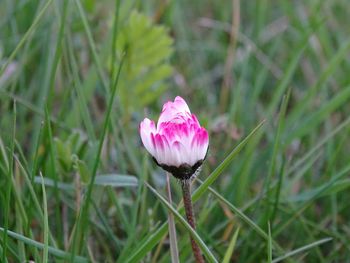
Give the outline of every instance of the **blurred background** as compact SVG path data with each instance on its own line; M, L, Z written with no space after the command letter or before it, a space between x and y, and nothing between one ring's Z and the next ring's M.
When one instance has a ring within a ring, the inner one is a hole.
M142 183L147 180L161 195L166 196L164 172L154 164L142 146L138 132L138 124L145 116L157 120L163 103L180 94L210 134L210 150L198 179L205 180L240 142L245 139L260 122L266 121L211 185L216 194L206 190L195 205L199 235L220 263L226 254L228 262L269 262L270 253L275 262L348 262L350 257L349 226L350 116L350 3L345 0L322 1L274 0L231 1L111 0L100 1L90 0L0 0L0 251L5 252L9 262L42 261L42 250L34 245L33 239L43 244L45 234L49 233L49 245L57 252L74 253L93 262L170 262L169 242L165 231L155 237L167 219L167 209ZM89 182L96 172L87 219L89 227L83 231L86 241L74 249L74 230ZM176 224L181 262L193 262L187 231L181 224ZM49 230L44 230L45 212L40 172L45 180ZM173 200L176 205L181 199L181 190L177 181L172 179ZM60 262L58 256L50 250L49 261ZM239 227L236 243L231 239ZM114 104L109 103L116 88ZM103 138L103 146L99 159L99 147ZM236 208L248 217L237 215ZM195 181L194 190L201 183Z

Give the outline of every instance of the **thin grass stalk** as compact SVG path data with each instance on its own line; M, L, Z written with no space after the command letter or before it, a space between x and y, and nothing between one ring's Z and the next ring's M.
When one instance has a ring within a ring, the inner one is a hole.
M98 168L100 163L100 158L104 141L110 121L111 112L115 97L117 89L118 82L123 64L125 55L125 52L122 57L120 62L118 71L115 79L111 95L109 101L106 115L104 121L102 134L100 139L94 164L93 169L91 176L90 181L87 187L86 194L83 201L81 209L79 210L78 217L76 221L75 230L73 233L72 243L71 262L74 262L75 255L77 251L75 250L81 251L81 247L85 237L85 231L88 227L88 220L85 219L88 215L92 192Z
M175 225L174 216L169 210L168 217L169 236L170 242L170 248L172 263L179 263L179 256L177 242L176 230ZM172 204L172 199L170 183L170 177L169 173L166 173L166 184L168 199L169 203Z
M17 109L16 104L16 100L14 100L13 103L13 128L11 145L10 152L10 158L8 162L8 170L6 187L5 198L5 212L3 240L2 262L8 263L6 262L8 262L6 254L7 254L7 237L8 233L7 233L9 225L10 210L11 198L11 193L12 187L11 182L13 173L14 157L13 159L14 153L16 129ZM4 154L4 158L6 158L5 156Z

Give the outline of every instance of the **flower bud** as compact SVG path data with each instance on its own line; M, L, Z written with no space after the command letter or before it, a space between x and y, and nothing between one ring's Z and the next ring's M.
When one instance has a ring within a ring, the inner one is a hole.
M194 114L191 114L190 110L184 99L178 96L173 102L170 101L164 104L163 109L158 121L157 126L153 121L146 118L140 123L139 131L143 144L147 150L153 157L156 163L165 170L171 173L177 178L183 180L190 179L193 174L199 169L205 158L207 153L209 142L208 134L205 128L201 127L197 118Z

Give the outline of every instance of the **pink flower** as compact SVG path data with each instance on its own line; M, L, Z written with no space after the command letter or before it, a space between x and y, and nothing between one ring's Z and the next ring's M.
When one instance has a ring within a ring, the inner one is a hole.
M208 134L205 128L201 127L196 116L190 112L189 108L185 101L181 97L177 96L173 102L170 101L164 104L157 125L153 121L146 118L140 123L139 131L143 144L147 150L153 157L157 164L167 171L171 173L176 177L180 179L188 179L196 172L203 162L207 153L209 142Z

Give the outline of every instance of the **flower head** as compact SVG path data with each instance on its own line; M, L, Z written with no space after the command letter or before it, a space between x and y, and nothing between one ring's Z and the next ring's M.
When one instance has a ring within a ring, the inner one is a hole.
M174 102L170 101L164 104L162 112L156 125L153 121L146 118L140 123L139 131L143 144L147 150L153 157L157 164L167 171L171 173L176 177L180 179L188 179L198 170L205 158L208 149L209 141L208 134L205 128L201 127L197 118L194 114L191 114L189 107L181 97L177 96Z

